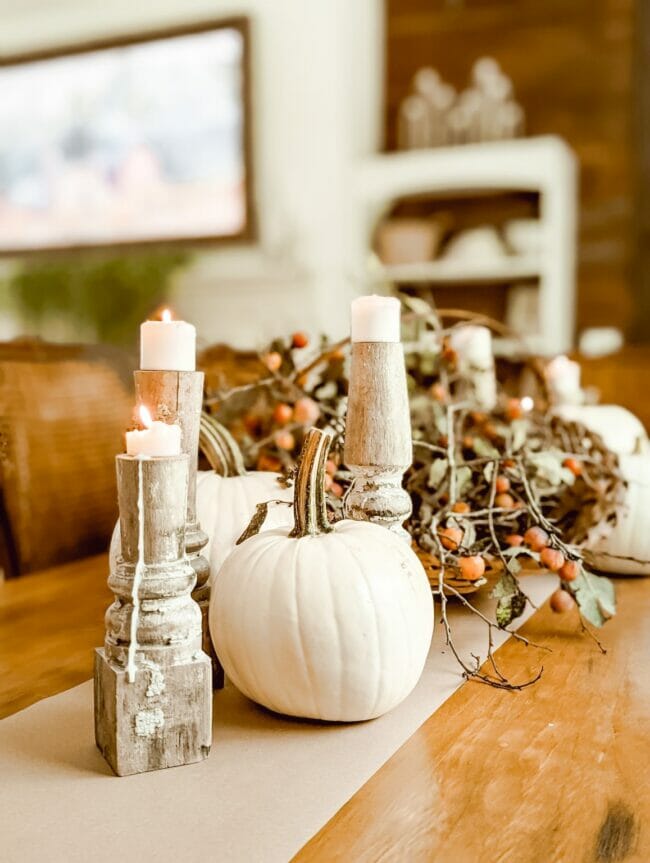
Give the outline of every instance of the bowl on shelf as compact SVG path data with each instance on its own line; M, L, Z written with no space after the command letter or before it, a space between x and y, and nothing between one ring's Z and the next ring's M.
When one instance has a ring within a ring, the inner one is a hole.
M389 218L379 224L376 236L376 247L378 255L383 264L390 266L425 262L433 259L437 252L443 235L444 227L439 221L433 218Z

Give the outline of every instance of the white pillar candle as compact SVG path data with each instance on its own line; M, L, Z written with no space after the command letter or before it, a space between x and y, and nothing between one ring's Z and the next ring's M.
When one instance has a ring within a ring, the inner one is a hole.
M472 368L483 369L492 367L494 362L493 356L491 332L487 327L474 325L459 326L450 332L450 345L457 354L459 367L466 369Z
M141 338L140 346L141 350L140 369L145 370L194 371L196 362L196 331L194 326L184 321L172 320L169 311L165 310L160 321L147 321L142 323L140 332Z
M565 355L558 355L551 360L546 367L545 373L551 401L556 405L582 404L583 396L581 385L581 369L579 363L572 361Z
M351 304L351 342L400 342L400 303L398 298L373 295L369 295L356 298Z
M144 429L126 432L126 450L128 455L149 457L172 456L181 455L181 427L176 424L169 424L159 421L153 421L147 407L140 405L140 414Z
M484 410L491 410L496 406L497 400L496 375L495 371L491 332L487 327L475 325L467 325L454 328L450 334L450 344L457 356L457 364L459 373L470 383L473 391L473 397L478 407Z

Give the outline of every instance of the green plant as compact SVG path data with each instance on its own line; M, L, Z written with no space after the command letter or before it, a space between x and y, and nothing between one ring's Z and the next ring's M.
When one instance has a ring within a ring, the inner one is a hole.
M25 261L14 270L0 287L0 303L5 307L14 309L25 323L37 327L45 322L53 314L65 317L74 325L92 329L100 342L122 345L131 344L140 323L168 298L171 275L190 259L186 252L161 251L104 256L89 255L66 258L39 259Z

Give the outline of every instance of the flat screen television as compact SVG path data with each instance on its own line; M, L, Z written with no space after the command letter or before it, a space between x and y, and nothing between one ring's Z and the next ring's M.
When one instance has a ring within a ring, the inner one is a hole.
M202 25L0 60L0 255L32 251L176 242L231 240L250 236L251 210L248 44L247 20L235 19Z

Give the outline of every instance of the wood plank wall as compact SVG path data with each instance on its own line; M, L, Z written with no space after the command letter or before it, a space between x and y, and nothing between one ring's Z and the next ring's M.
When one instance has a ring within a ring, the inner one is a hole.
M388 150L395 148L397 108L418 68L431 64L458 89L467 85L472 61L485 54L495 57L514 83L515 94L526 110L528 135L555 133L564 137L577 153L580 163L581 198L580 203L578 329L596 325L616 325L641 338L650 339L649 328L634 320L643 313L642 278L638 266L639 247L644 247L637 234L645 220L639 218L636 166L641 164L638 126L635 117L635 54L637 43L635 0L387 0L385 141Z

